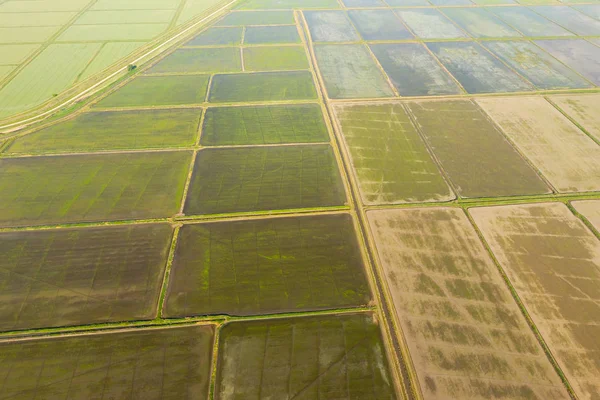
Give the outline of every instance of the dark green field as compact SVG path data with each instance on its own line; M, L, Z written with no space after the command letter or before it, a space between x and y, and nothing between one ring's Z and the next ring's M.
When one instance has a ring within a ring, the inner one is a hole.
M344 205L346 200L344 188L332 149L329 145L305 145L303 146L280 146L214 149L204 149L198 153L184 210L185 214L217 214L222 213L321 207Z
M177 50L160 61L147 71L150 73L194 73L217 72L237 72L241 71L241 58L240 49L235 47L224 47L222 48L185 48Z
M173 317L207 314L251 315L295 311L328 309L367 305L371 298L362 260L350 214L330 215L253 220L185 225L180 232L174 263L171 272L166 304L166 316Z
M294 318L275 320L231 323L222 328L221 333L215 399L223 400L268 399L340 399L383 400L396 399L379 328L374 322L372 314L356 314L319 317Z
M73 119L53 125L17 139L4 152L11 154L41 154L45 153L102 150L156 148L190 146L195 143L202 111L198 109L165 109L163 110L152 110L91 112L82 114Z
M212 325L118 332L67 337L37 339L20 342L0 342L0 396L4 399L62 399L79 400L102 399L140 399L201 400L208 399L208 391L214 332Z
M94 106L99 107L120 107L151 106L197 104L204 102L208 85L209 75L184 75L182 76L139 76L124 86L100 101Z
M321 109L318 104L302 104L298 105L262 106L240 107L221 107L209 108L206 112L201 140L201 144L207 146L265 144L327 142L329 138Z
M308 71L293 71L291 72L270 72L246 74L237 74L215 75L213 79L209 97L209 102L233 102L256 101L270 101L316 99L317 95L311 73Z
M78 155L0 159L0 226L38 225L56 223L168 217L178 212L191 158L191 152L185 151L162 152Z
M3 300L0 309L0 330L12 330L85 324L114 321L151 319L156 316L159 295L173 229L167 224L108 226L39 231L0 232L0 290Z

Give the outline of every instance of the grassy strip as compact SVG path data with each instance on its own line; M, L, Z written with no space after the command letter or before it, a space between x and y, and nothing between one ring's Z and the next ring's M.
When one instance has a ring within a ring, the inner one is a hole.
M565 201L564 203L574 215L580 219L590 230L600 241L600 231L598 231L594 225L583 215L577 211L570 201Z
M167 260L159 298L157 312L157 319L162 318L164 304L168 287L169 279L174 257L178 239L181 228L181 225L177 225L174 230Z

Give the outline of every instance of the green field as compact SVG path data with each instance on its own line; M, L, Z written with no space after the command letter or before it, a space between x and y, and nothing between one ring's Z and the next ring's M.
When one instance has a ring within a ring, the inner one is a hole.
M233 47L226 47L224 48L189 48L179 49L158 62L158 63L148 70L148 73L196 73L219 72L238 72L242 71L240 49Z
M178 211L192 153L185 151L170 152L107 154L0 159L0 226L36 225L75 222L168 217Z
M78 81L81 81L115 64L118 60L131 54L145 43L141 42L109 42L104 44L92 60L78 77Z
M223 213L322 207L344 205L346 201L344 188L333 152L329 145L306 145L302 146L282 146L235 148L231 149L205 149L200 151L197 156L191 183L184 210L185 214L216 214Z
M172 229L168 224L131 225L38 231L0 232L0 252L4 255L0 261L0 287L4 298L0 313L0 331L88 324L103 322L148 319L156 318L158 298L162 282L167 256L171 241Z
M317 99L317 95L312 76L310 72L306 71L294 71L292 72L269 72L250 74L237 74L215 75L213 78L209 96L209 101L214 103L225 102L273 101L290 100Z
M245 71L266 71L289 70L299 70L308 69L309 65L304 47L299 46L267 46L263 47L248 47L243 50Z
M98 102L95 107L126 107L194 104L203 103L205 99L209 79L209 75L197 75L179 76L176 75L172 76L139 76Z
M250 315L318 310L367 305L371 298L360 251L351 218L348 214L253 220L185 225L180 233L165 304L165 316L170 317L211 314Z
M162 148L190 146L195 143L199 126L202 110L196 109L166 109L162 110L110 111L83 113L74 118L47 127L17 139L4 151L10 154L35 154L120 149Z
M207 109L200 143L205 146L268 144L327 142L329 138L323 115L320 106L316 104L301 104L299 105L253 106L239 107L212 107Z
M367 204L392 204L396 203L451 200L454 196L445 181L403 108L400 104L387 104L383 105L340 106L336 111L358 180L363 201Z
M322 317L296 318L262 321L229 323L221 330L220 347L215 398L220 400L233 399L267 398L338 399L385 400L396 399L379 329L370 314L358 314Z
M459 194L464 197L482 197L546 194L551 191L535 171L505 138L499 130L476 104L467 100L412 102L407 104L424 136Z
M38 339L20 342L0 342L0 375L6 378L0 386L4 397L16 399L50 398L67 398L75 400L86 400L99 398L99 394L106 398L207 400L208 396L214 329L212 325L134 331L119 331L110 333Z
M168 28L168 24L151 24L145 23L143 24L111 24L89 25L74 25L68 28L65 32L61 34L57 40L58 42L87 41L91 42L102 41L133 40L134 41L149 40L157 36Z

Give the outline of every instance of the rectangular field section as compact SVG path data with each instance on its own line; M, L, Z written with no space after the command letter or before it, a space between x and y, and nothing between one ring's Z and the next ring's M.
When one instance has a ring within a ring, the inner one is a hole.
M574 36L573 33L550 21L526 7L516 6L512 7L489 7L488 10L492 12L497 16L520 31L527 36L532 37L541 37L546 36L550 37L569 36Z
M488 11L483 8L470 8L449 8L443 9L443 13L455 22L459 26L475 38L485 38L496 37L500 38L513 37L518 37L522 36L521 34Z
M184 151L166 152L106 154L15 158L0 160L0 226L40 225L73 222L158 218L171 216L178 211L191 159L191 152Z
M176 105L193 104L203 103L205 100L209 77L208 75L190 75L186 76L139 76L98 102L95 107L124 107L147 106Z
M550 101L558 106L564 112L578 124L582 127L600 143L600 94L591 94L589 95L559 95L550 97Z
M360 43L353 45L318 45L314 47L319 69L323 77L325 87L330 98L369 98L390 97L395 96L385 77L377 65L368 48Z
M452 101L425 101L408 103L408 107L428 143L460 195L464 197L481 197L527 195L549 193L549 189L536 172L518 153L479 107L469 100L454 100Z
M465 38L469 36L449 20L445 15L441 14L439 10L433 9L400 9L395 12L400 18L419 38L426 39L448 39Z
M196 73L221 72L240 72L242 68L240 49L236 47L224 47L222 48L184 48L175 50L174 52L161 60L147 71L149 73Z
M534 42L569 67L576 71L596 85L600 85L600 47L582 39L574 39L570 40L565 39L561 40L538 40Z
M337 11L305 11L304 16L307 22L311 37L313 42L349 42L361 40L359 36L345 12Z
M209 101L217 103L221 102L272 101L293 100L316 99L317 94L312 75L309 71L293 71L289 72L267 72L257 73L214 75L210 90Z
M367 305L371 298L360 251L350 214L307 216L185 225L180 232L177 248L170 277L164 313L167 317L180 317L209 314L252 315L293 312L363 306Z
M320 104L301 104L294 105L255 106L239 107L212 107L207 109L200 142L204 146L237 145L270 144L328 142L329 138Z
M348 15L357 28L364 40L404 40L413 38L413 36L398 19L392 10L387 10L349 10Z
M279 10L275 11L232 11L221 20L214 25L217 26L236 26L259 25L273 25L288 24L290 25L295 24L294 16L292 11L282 11Z
M158 299L171 240L172 228L167 224L141 224L109 227L79 228L41 231L21 231L0 233L0 253L4 254L0 261L0 290L3 294L3 301L0 310L0 330L4 331L131 320L152 319L157 315Z
M187 214L217 214L221 213L275 210L337 206L342 206L346 203L345 191L332 149L329 145L306 145L302 146L279 146L214 149L204 149L198 153L184 211Z
M184 47L191 46L203 46L226 45L239 45L241 42L244 27L210 27L208 29L184 44Z
M219 354L215 398L221 400L270 398L275 399L341 399L386 400L396 399L379 326L373 322L373 314L352 314L346 315L293 318L231 323L224 326L220 335Z
M298 32L298 28L294 25L288 26L255 26L247 27L244 34L244 44L262 44L285 43L301 43L300 37Z
M172 109L168 110L154 110L90 112L81 114L72 119L67 120L16 139L4 152L11 154L34 154L99 150L178 147L194 145L198 130L202 111L198 109Z
M244 66L246 71L255 71L300 70L309 69L309 65L304 47L300 46L256 46L254 47L247 47L243 49Z
M571 202L576 211L582 215L593 225L596 230L600 232L600 200L583 200Z
M359 184L362 199L368 205L451 200L454 196L445 181L401 104L342 106L337 108L336 112Z
M470 209L471 214L520 297L537 327L579 398L595 399L600 392L600 354L598 347L600 309L598 305L600 301L600 242L592 233L563 203L547 203L526 205L479 208Z
M477 101L488 114L497 122L508 137L533 163L559 192L575 192L596 191L600 190L600 146L581 131L556 109L542 97L527 97L523 98L512 98L478 99Z
M426 209L368 211L368 218L382 266L387 288L392 297L396 318L404 333L424 397L434 399L493 399L498 392L506 399L569 399L560 380L526 322L497 269L461 208L428 208Z
M7 398L31 399L38 398L67 398L75 400L85 400L101 398L133 398L156 399L165 398L165 393L174 399L191 400L207 400L215 328L207 325L170 328L124 331L76 336L67 336L0 343L0 376L5 378L0 385L0 389Z

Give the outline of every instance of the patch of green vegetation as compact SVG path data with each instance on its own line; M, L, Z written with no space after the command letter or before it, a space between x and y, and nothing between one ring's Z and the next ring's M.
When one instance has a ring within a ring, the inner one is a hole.
M297 27L295 26L251 26L246 28L244 39L244 44L261 44L284 43L299 43L301 42Z
M118 149L161 148L190 146L194 144L198 129L202 111L198 109L171 109L167 110L113 111L83 113L74 118L37 131L22 137L18 138L9 145L5 152L11 154L39 154L57 152L65 152Z
M160 61L147 71L149 73L196 73L219 72L239 72L242 70L240 49L236 47L226 47L222 48L185 48L177 50Z
M309 69L309 64L306 55L305 49L301 46L267 46L263 47L248 47L243 50L244 60L244 66L247 71L265 71L288 70L294 70Z
M234 398L247 399L260 397L278 399L290 398L321 399L338 399L389 400L396 399L379 328L371 314L346 315L294 318L275 320L230 323L224 326L220 335L219 358L215 391L217 398L225 399Z
M171 242L172 228L167 224L143 224L106 227L80 228L39 231L0 232L0 252L3 256L0 260L0 285L3 295L3 304L0 310L0 330L15 330L131 320L152 319L157 315L157 302L162 283L165 265Z
M346 200L344 188L332 149L329 145L306 145L304 146L282 146L215 149L204 149L198 153L184 211L187 214L217 214L222 213L321 207L343 205Z
M241 107L212 107L207 109L201 136L201 144L205 146L234 145L265 144L325 142L329 140L328 133L320 106L316 104L301 104L295 105L257 106Z
M317 99L317 94L312 75L309 71L292 71L290 72L274 72L216 75L213 78L209 98L209 102L233 102L256 101L299 100L306 99Z
M164 315L168 317L180 317L211 314L252 315L331 309L367 305L371 298L360 251L350 214L310 216L185 225L181 230L169 282Z
M2 387L4 396L11 398L69 398L75 400L85 400L97 398L100 393L107 398L140 397L150 399L166 397L185 400L198 399L207 400L214 336L214 326L207 325L174 328L148 329L66 337L36 339L24 341L0 343L0 375L15 378L5 381Z
M55 223L157 218L171 216L178 211L192 154L187 151L165 152L105 154L0 159L0 226L38 225Z
M121 107L144 106L196 104L204 102L209 79L209 75L190 75L188 76L139 76L103 99L96 103L95 107Z

